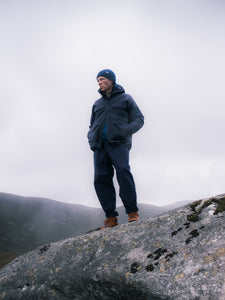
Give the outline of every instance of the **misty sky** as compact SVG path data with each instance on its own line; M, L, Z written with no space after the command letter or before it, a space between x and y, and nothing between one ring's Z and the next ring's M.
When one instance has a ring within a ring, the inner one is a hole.
M73 0L35 0L0 0L0 135L1 139L0 156L0 192L4 192L27 196L36 196L93 206L100 206L93 187L93 154L89 147L86 136L88 130L92 104L99 97L96 76L97 72L104 68L111 68L117 74L117 82L125 88L126 92L132 95L145 117L145 125L133 138L133 145L130 155L130 164L136 183L139 202L160 205L185 200L195 200L224 193L225 140L224 138L225 116L225 2L221 0L132 0L127 1ZM118 205L122 204L118 198Z

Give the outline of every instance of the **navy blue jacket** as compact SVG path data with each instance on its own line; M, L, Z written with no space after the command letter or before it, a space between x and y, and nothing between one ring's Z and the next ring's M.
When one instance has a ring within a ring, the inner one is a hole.
M124 145L130 149L132 144L132 135L136 132L143 126L144 122L144 118L136 103L130 95L126 94L122 86L117 84L114 85L109 99L106 94L99 89L99 93L103 96L97 100L92 107L92 111L89 130L88 133L88 139L90 147L93 150L98 149L102 147L103 139L103 132L106 128L106 137L108 142L113 145Z

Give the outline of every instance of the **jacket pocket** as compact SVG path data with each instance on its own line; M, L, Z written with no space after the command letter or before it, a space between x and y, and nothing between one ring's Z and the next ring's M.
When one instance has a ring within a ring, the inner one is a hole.
M128 132L128 125L126 124L113 123L112 125L111 132L111 139L114 140L125 140L127 138Z
M117 103L114 104L113 102L111 105L112 115L113 113L114 117L119 119L120 120L128 120L128 112L127 103L125 102L121 102Z
M91 148L95 147L96 145L95 146L97 139L99 130L99 126L97 125L93 125L89 130L87 135L89 143Z

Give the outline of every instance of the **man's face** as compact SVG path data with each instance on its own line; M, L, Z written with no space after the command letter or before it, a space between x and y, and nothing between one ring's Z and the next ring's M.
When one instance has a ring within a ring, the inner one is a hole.
M100 90L103 92L111 91L113 86L113 81L110 80L104 77L101 76L97 78L97 81L99 85Z

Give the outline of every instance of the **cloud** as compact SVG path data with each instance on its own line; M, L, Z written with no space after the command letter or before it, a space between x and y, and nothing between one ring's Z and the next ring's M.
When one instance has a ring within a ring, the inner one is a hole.
M224 6L221 1L169 1L135 1L108 3L104 1L38 1L13 1L1 2L1 40L0 57L1 61L0 120L1 147L0 152L0 191L19 194L45 197L95 206L99 205L93 187L93 170L92 153L89 149L86 136L93 102L99 97L95 77L99 70L106 67L113 68L119 81L134 98L145 116L145 124L142 130L134 136L134 142L131 154L131 165L136 181L140 202L165 204L171 202L188 199L195 199L223 192L222 171L224 147L223 131L224 125L224 95L223 78L225 78Z

